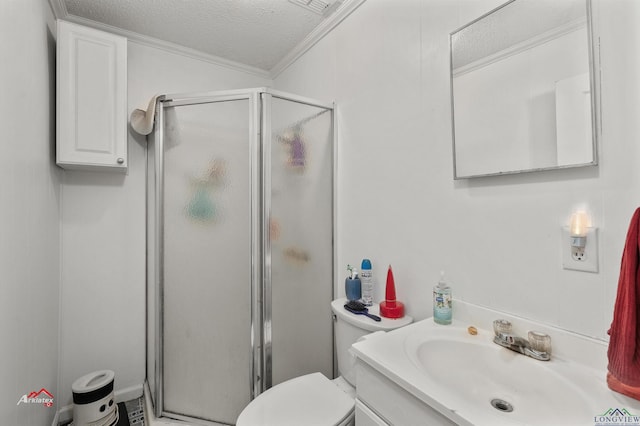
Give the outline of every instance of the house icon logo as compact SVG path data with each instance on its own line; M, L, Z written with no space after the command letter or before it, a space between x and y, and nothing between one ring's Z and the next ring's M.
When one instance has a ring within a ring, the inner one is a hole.
M631 413L625 408L610 408L602 414L594 416L594 426L623 426L640 425L640 416Z
M29 394L25 394L18 400L17 405L19 405L22 403L31 403L42 404L48 407L53 407L53 395L48 391L44 387L37 392L30 392Z

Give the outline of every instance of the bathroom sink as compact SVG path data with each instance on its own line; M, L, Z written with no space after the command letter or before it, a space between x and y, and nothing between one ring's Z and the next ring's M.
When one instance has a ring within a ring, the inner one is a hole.
M437 388L441 400L454 407L463 405L466 412L475 412L483 417L487 415L496 416L512 424L541 424L562 424L567 418L567 413L590 413L593 407L587 395L566 375L568 364L559 360L539 361L498 346L491 341L493 335L485 331L475 335L469 335L463 327L434 329L428 334L412 334L406 337L404 348L407 356L432 385Z
M382 336L361 341L352 346L359 367L357 397L390 424L414 424L417 418L424 420L421 424L470 426L481 425L502 426L525 425L539 426L558 425L594 425L594 419L610 419L605 415L612 409L625 410L635 416L640 415L640 402L610 390L606 385L607 343L529 320L456 300L456 317L451 325L438 325L430 317L390 332ZM495 344L492 322L499 317L514 324L514 335L527 335L528 330L536 330L549 335L552 340L551 360L545 361L537 360ZM477 329L476 336L467 332L469 325ZM371 389L387 389L383 397Z

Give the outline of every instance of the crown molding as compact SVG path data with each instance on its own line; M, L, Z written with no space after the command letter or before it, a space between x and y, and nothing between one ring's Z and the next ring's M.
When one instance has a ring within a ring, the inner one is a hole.
M84 18L73 15L67 14L64 20L125 37L131 42L165 51L169 53L176 54L189 58L211 63L212 64L228 68L233 70L251 74L271 80L270 72L262 69L226 59L174 43L165 41L152 37ZM49 0L52 1L63 1L61 0Z
M64 19L68 16L68 12L64 0L49 0L48 2L51 9L55 18L58 19Z
M337 10L318 26L270 70L270 78L274 79L309 50L366 1L367 0L344 0Z
M64 20L126 37L128 41L162 50L189 58L207 62L234 70L273 80L281 73L309 50L367 0L344 0L337 10L310 33L270 70L266 70L229 60L194 49L109 25L88 19L69 14L64 0L47 0L56 19Z

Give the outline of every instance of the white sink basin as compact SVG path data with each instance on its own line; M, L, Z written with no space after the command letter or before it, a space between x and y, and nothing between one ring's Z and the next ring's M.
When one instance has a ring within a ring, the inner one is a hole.
M640 415L640 402L610 390L606 385L607 343L528 320L458 301L456 305L457 318L450 326L437 325L430 318L354 344L352 348L358 359L358 364L363 366L361 376L366 379L372 370L396 385L410 396L402 410L398 408L402 402L389 396L378 399L376 403L384 404L389 399L387 408L370 405L376 410L387 409L386 413L405 417L397 420L394 424L473 425L511 426L516 425L594 425L594 418L601 418L612 409L626 410L634 415ZM493 343L492 321L500 317L513 322L515 335L526 335L527 330L539 330L551 335L553 350L550 361L538 361ZM412 423L415 418L407 418L416 400L428 408L423 414L436 413L428 423ZM384 380L369 382L369 387L361 387L363 401L372 404L375 397L366 391L371 386L383 386ZM469 325L477 326L478 334L473 336L466 331ZM514 409L508 412L509 405Z
M405 341L406 355L438 390L442 400L454 401L464 399L466 408L475 412L500 416L511 424L562 424L566 421L568 412L579 413L591 413L591 405L588 396L557 368L557 361L538 361L492 343L490 333L482 332L474 336L467 333L465 328L459 328L437 329L428 334L411 334Z

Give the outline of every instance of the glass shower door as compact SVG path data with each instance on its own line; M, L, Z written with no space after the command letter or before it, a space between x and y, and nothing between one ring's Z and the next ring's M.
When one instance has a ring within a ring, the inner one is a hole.
M158 103L156 127L148 145L147 299L147 374L156 415L184 420L199 419L222 424L233 424L247 404L264 389L296 376L319 371L331 378L333 374L333 337L330 305L333 290L334 150L333 106L265 89L244 90L167 96Z
M225 99L193 104L166 104L164 124L163 258L163 347L162 354L163 376L163 412L174 417L186 416L233 425L239 414L251 399L255 357L253 319L255 304L255 266L256 212L255 193L257 138L253 129L254 101L250 96L242 99Z
M270 256L265 273L265 308L266 312L265 347L267 387L304 374L320 372L329 378L333 378L333 329L330 305L333 293L333 148L333 110L297 99L263 93L263 130L267 140L263 167L265 171L265 206L268 222L264 227L268 230L266 251Z

